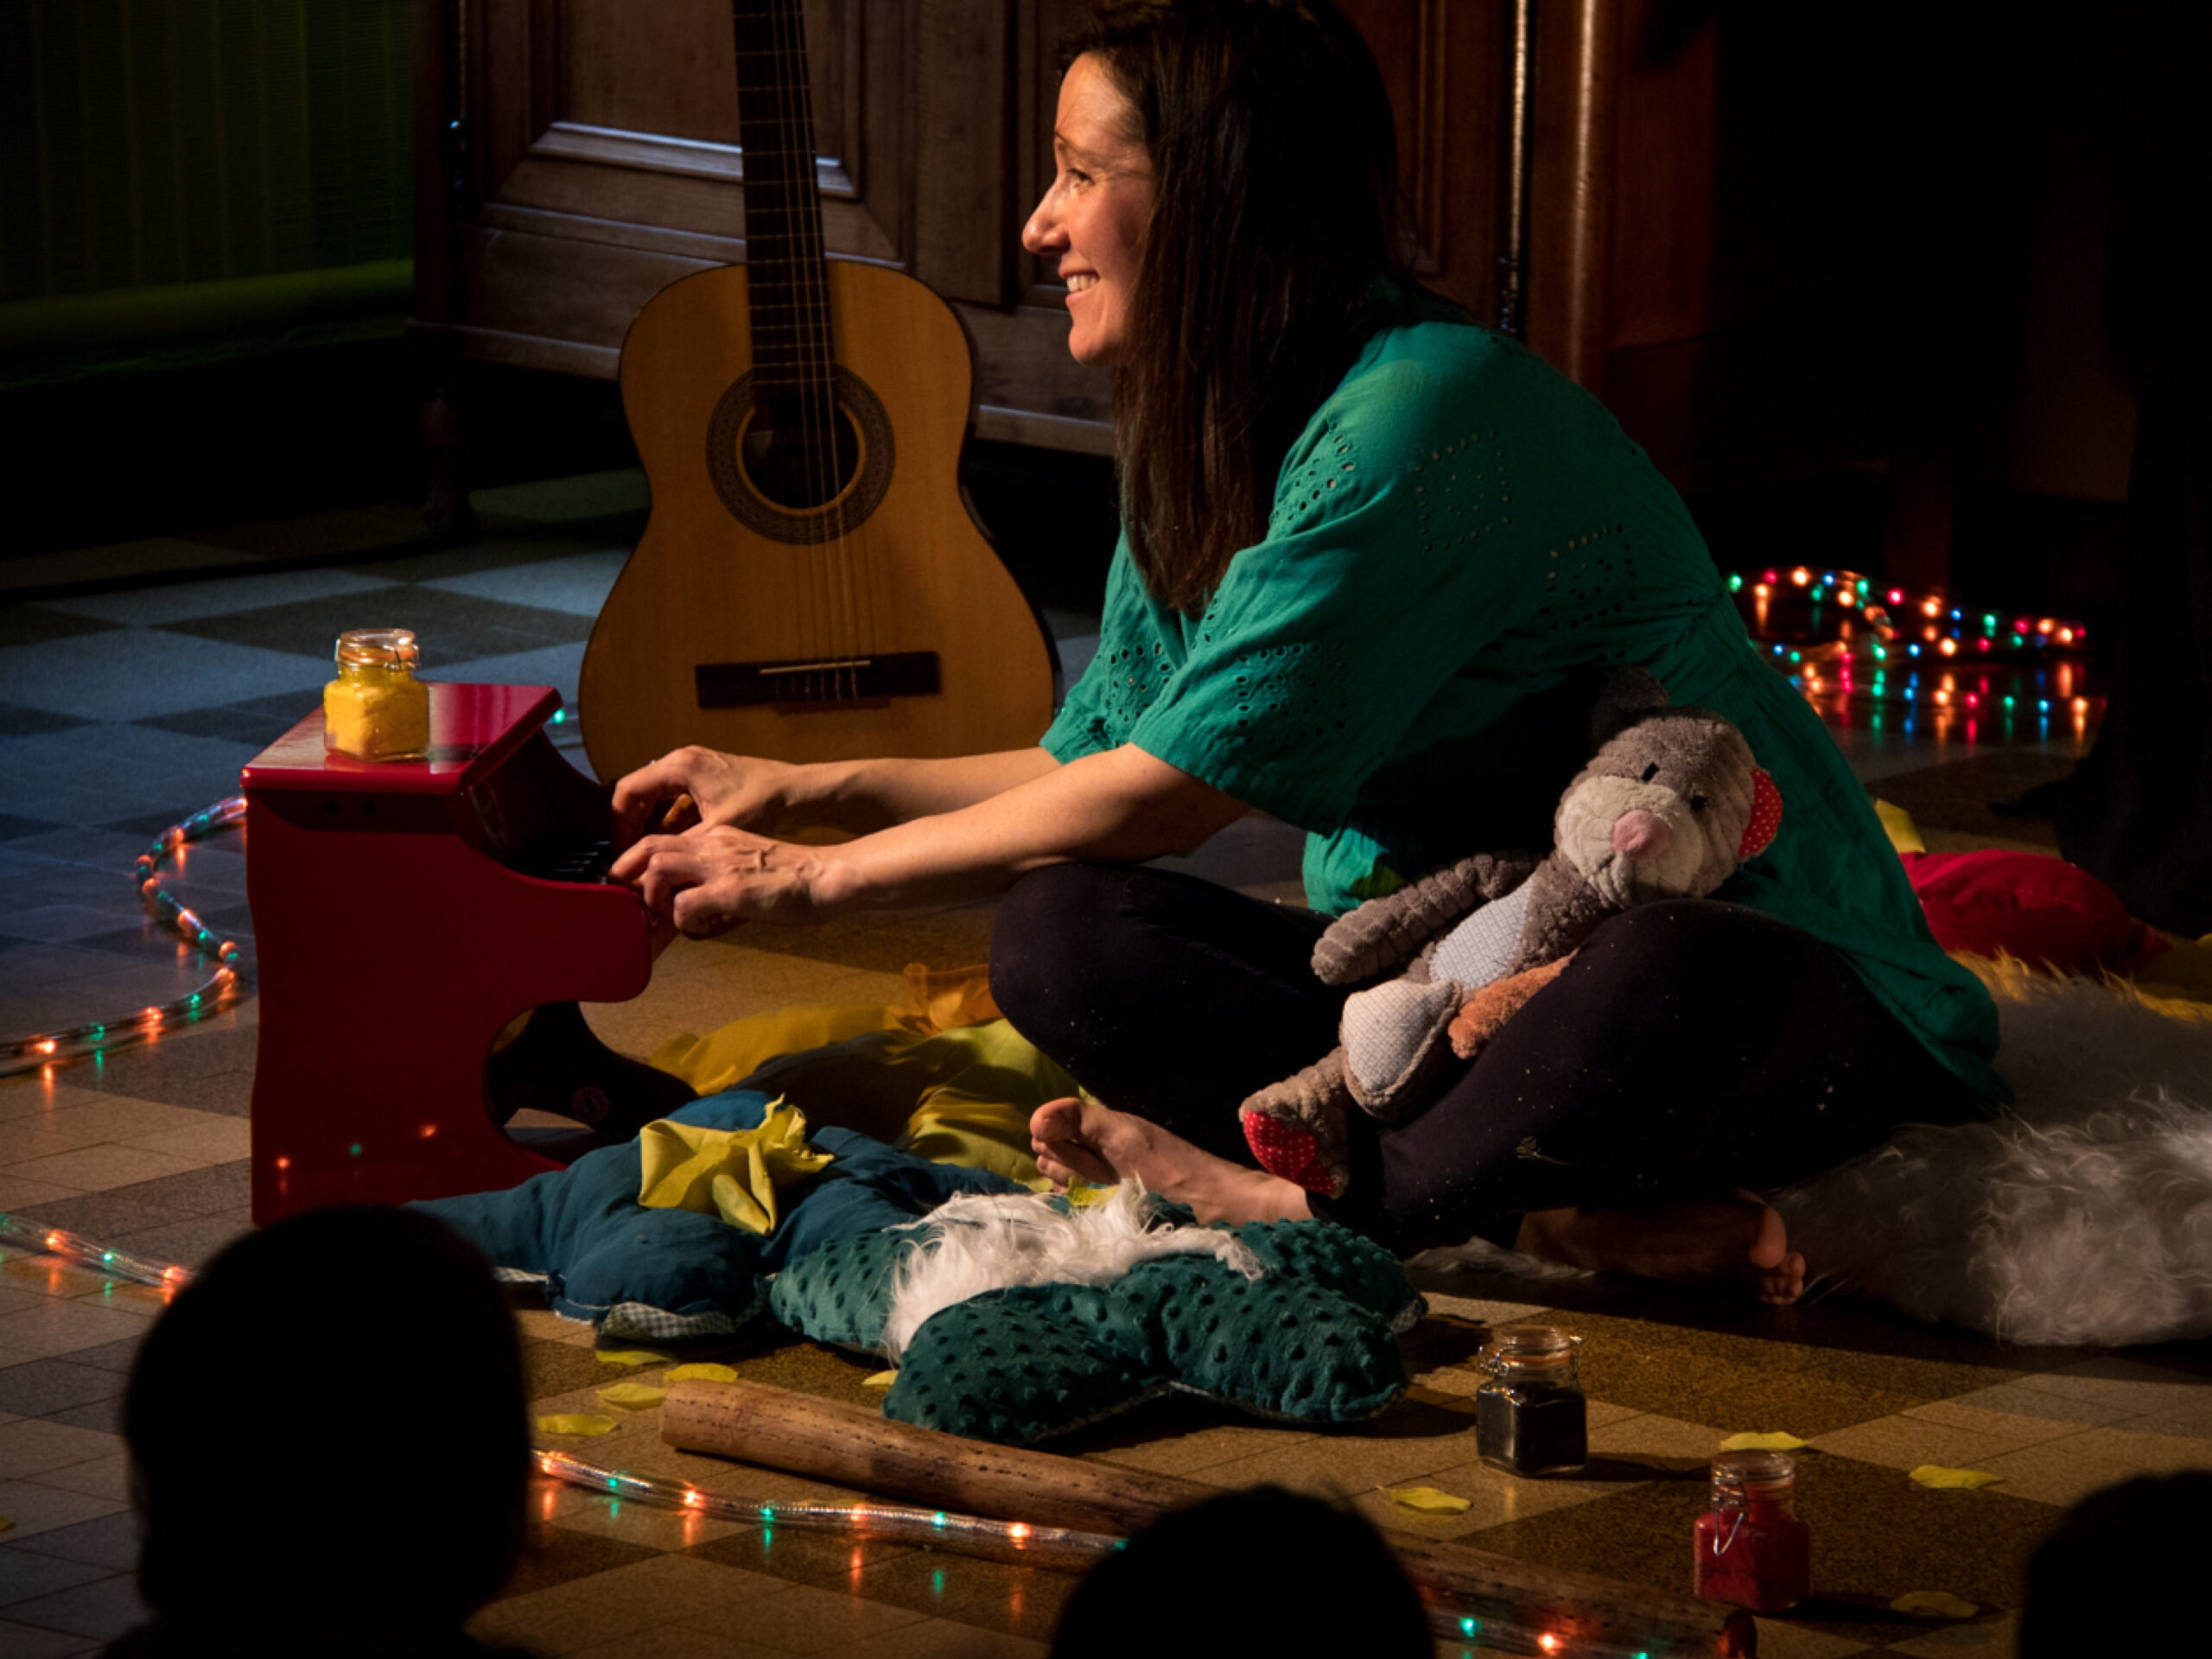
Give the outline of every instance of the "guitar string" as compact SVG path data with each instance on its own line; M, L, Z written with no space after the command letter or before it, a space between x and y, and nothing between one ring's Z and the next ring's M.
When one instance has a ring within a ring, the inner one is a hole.
M791 81L798 98L806 222L813 243L808 271L819 288L824 365L822 410L829 423L825 435L833 531L845 592L849 636L845 661L873 659L874 639L867 587L860 565L865 550L853 543L847 518L849 499L838 446L842 421L838 395L830 269L815 175L817 143L805 44L803 0L791 0L797 59ZM847 695L856 702L860 696L860 669L846 670Z
M791 104L790 18L797 0L765 0L770 86L774 92L770 116L779 149L774 163L779 227L785 245L779 265L785 286L778 301L779 314L787 309L792 319L784 328L796 331L796 353L791 332L779 334L779 376L798 375L796 395L791 400L797 419L803 499L813 500L818 490L818 437L814 429L817 404L813 386L813 320L807 308L808 251L802 228L802 194L792 167L796 144ZM798 554L806 563L810 595L816 601L816 624L808 639L813 662L834 661L839 632L835 582L826 570L817 546L801 542ZM799 675L797 690L804 698L817 694L819 669Z
M828 507L833 537L827 549L826 564L838 627L832 643L836 661L851 663L862 648L851 551L845 537L842 474L837 443L839 423L828 296L828 274L813 172L815 142L801 0L783 0L778 12L780 84L790 99L787 173L798 233L805 256L799 268L809 311L804 347L812 388L806 404L808 417L822 423L809 442L810 496ZM858 696L858 670L849 668L830 670L830 696Z
M779 111L784 128L784 187L788 195L789 225L800 256L796 264L804 322L801 342L806 390L802 403L808 498L817 510L834 498L838 486L836 402L818 207L812 176L813 136L800 0L772 0L777 35ZM833 541L817 554L831 595L831 662L850 661L855 647L851 593L841 539ZM827 671L829 696L836 698L841 676L851 684L854 672L832 667ZM842 513L832 509L833 529Z
M775 31L777 106L782 143L781 187L792 255L786 266L795 279L792 298L799 316L800 411L804 491L810 511L817 511L835 485L835 426L828 385L830 353L825 315L818 302L820 240L817 226L811 161L812 135L802 115L805 67L801 0L771 0ZM836 549L817 542L809 555L825 593L826 638L817 662L836 663L848 655L849 623L836 560ZM815 696L836 700L838 670L817 669L810 677Z
M748 308L753 320L756 385L754 423L766 437L760 452L765 474L753 484L777 509L789 510L769 486L786 465L791 433L780 431L777 422L793 407L790 382L793 366L790 322L781 321L791 302L789 205L783 175L787 167L788 137L782 106L774 96L780 77L776 51L779 31L778 0L732 0L741 121L750 103L753 130L769 143L752 146L745 163L748 242L758 239L758 252L748 248ZM815 562L802 543L801 608L796 657L802 662L822 659L829 624L829 596ZM810 674L801 674L797 684L778 688L804 696ZM805 443L804 391L795 402L801 421L798 440Z

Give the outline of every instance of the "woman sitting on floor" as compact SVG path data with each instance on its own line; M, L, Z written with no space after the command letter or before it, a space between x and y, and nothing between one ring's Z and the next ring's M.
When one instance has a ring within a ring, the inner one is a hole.
M1773 1301L1799 1294L1805 1265L1755 1196L1876 1145L1902 1120L1957 1121L2001 1095L1990 999L1936 947L1863 791L1809 707L1756 653L1682 501L1598 404L1529 352L1410 283L1398 256L1392 115L1374 62L1352 29L1319 0L1118 0L1068 43L1054 141L1058 174L1022 237L1068 283L1073 356L1112 368L1122 521L1098 653L1037 749L963 759L793 766L689 748L622 779L615 804L629 836L679 791L698 803L699 823L632 845L615 870L686 933L999 891L992 989L1013 1024L1106 1103L1053 1102L1032 1123L1039 1161L1055 1179L1135 1177L1211 1218L1328 1217L1408 1251L1480 1235L1560 1260L1669 1278L1743 1277ZM1780 837L1712 899L1649 905L1606 922L1426 1113L1397 1128L1356 1122L1348 1190L1329 1201L1250 1166L1237 1105L1332 1048L1343 994L1316 981L1308 958L1330 916L1475 850L1544 847L1557 794L1583 760L1588 677L1626 663L1736 722L1788 803ZM1192 849L1249 810L1306 829L1306 910L1268 904L1142 861ZM768 838L806 823L860 832L826 848Z

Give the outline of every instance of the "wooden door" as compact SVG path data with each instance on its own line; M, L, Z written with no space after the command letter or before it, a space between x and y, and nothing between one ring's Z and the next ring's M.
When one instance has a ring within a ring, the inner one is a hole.
M417 43L417 327L427 338L463 356L612 378L626 326L653 293L679 276L744 257L743 168L737 135L728 0L419 0ZM827 250L909 271L954 303L977 350L976 431L988 437L1102 453L1109 448L1106 377L1066 356L1064 296L1052 273L1019 249L1020 228L1050 178L1050 138L1058 79L1056 48L1080 0L805 0ZM1372 42L1396 103L1423 276L1487 320L1496 317L1497 188L1503 114L1499 57L1510 0L1351 0L1346 8Z

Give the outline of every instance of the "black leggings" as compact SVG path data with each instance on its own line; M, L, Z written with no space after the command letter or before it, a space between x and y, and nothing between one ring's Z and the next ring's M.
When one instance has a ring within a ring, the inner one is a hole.
M1706 899L1645 904L1608 920L1424 1112L1393 1128L1352 1111L1351 1181L1341 1199L1310 1198L1313 1212L1368 1233L1402 1253L1482 1236L1509 1243L1523 1211L1565 1206L1605 1207L1783 1185L1879 1143L1900 1122L1963 1122L1986 1109L1868 990L1837 954L1803 931L1743 907ZM1014 1027L1108 1104L1152 1120L1209 1151L1249 1164L1236 1109L1243 1097L1319 1058L1334 1046L1344 991L1315 980L1309 958L1326 918L1157 868L1068 863L1027 874L1001 900L992 946L991 989Z

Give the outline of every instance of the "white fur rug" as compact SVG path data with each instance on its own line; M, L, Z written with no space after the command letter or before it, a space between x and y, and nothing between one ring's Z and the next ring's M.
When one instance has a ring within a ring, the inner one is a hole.
M2026 1344L2128 1345L2212 1335L2212 1022L2186 1004L2162 1014L2123 982L2051 978L2008 962L1970 962L1997 998L2002 1031L1999 1067L2016 1090L2016 1107L1992 1122L1944 1128L1907 1126L1881 1148L1770 1197L1812 1268L1814 1287L1872 1296L1923 1320L1950 1322ZM1424 1253L1417 1265L1484 1267L1541 1279L1572 1274L1485 1244Z
M1105 1284L1119 1280L1144 1258L1173 1254L1206 1253L1252 1279L1262 1276L1260 1260L1234 1233L1212 1228L1160 1224L1156 1202L1138 1180L1126 1180L1102 1202L1064 1210L1031 1196L967 1196L953 1198L931 1212L924 1242L901 1257L893 1273L892 1300L882 1340L884 1351L895 1363L922 1325L937 1312L993 1289L1038 1283Z

